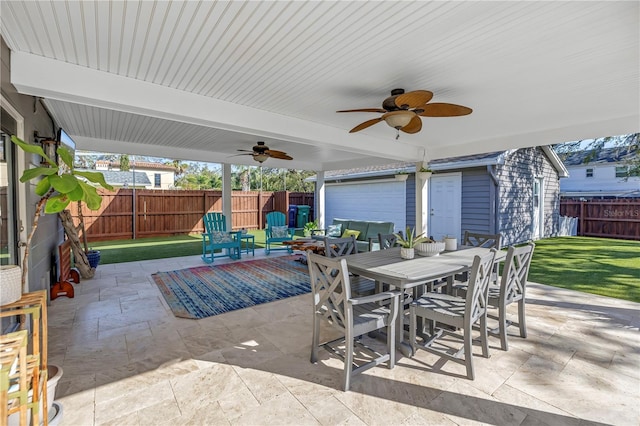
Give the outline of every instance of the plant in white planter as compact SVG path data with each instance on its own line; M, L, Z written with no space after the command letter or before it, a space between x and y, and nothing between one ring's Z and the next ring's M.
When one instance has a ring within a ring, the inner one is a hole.
M399 171L395 173L394 177L396 181L406 181L408 178L409 174L405 171Z
M405 259L413 259L415 255L415 251L414 249L416 245L424 242L428 242L432 241L429 237L425 237L423 232L416 236L415 233L415 228L411 229L408 225L406 228L406 233L404 236L401 232L393 234L398 238L396 242L401 248L401 257Z
M28 235L22 265L22 287L25 292L28 260L30 245L44 207L44 212L50 214L59 214L66 233L71 241L76 265L82 277L87 278L92 278L96 270L90 267L85 253L82 249L75 226L69 212L65 210L72 201L86 203L90 210L99 210L103 198L97 193L96 185L113 191L113 187L107 184L102 173L98 172L78 171L73 169L73 156L70 151L63 146L59 146L56 151L61 163L59 164L53 159L47 156L40 145L32 145L25 142L13 135L10 140L17 145L25 152L41 156L48 165L25 170L20 179L22 183L35 179L39 179L35 187L35 193L41 197L36 206L31 230ZM96 184L94 187L86 181Z
M314 231L318 229L318 223L317 219L312 222L307 222L303 227L303 234L305 237L309 237L314 233L311 231Z
M431 176L433 172L429 169L424 167L422 167L416 174L420 179L425 180L429 179Z

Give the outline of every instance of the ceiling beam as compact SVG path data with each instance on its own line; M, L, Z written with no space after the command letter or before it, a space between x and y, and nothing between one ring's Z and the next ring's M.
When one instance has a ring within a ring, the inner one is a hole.
M47 98L205 126L291 142L326 147L368 156L375 152L375 157L404 161L421 160L421 148L363 134L349 134L346 130L198 95L167 87L21 52L12 52L11 61L11 81L20 93Z

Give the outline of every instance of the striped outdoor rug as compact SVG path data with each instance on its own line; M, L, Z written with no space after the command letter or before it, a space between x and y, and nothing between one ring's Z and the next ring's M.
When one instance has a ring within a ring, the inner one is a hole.
M199 319L243 308L311 292L307 266L295 260L299 257L294 255L265 259L230 263L217 266L206 266L152 274L154 280L175 315L182 318Z

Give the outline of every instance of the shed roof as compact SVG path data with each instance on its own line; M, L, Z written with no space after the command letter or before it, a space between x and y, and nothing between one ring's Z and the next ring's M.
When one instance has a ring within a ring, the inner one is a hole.
M435 160L429 162L429 168L435 171L443 171L462 168L481 167L491 165L503 164L506 155L517 150L509 150L446 158ZM325 172L325 180L351 179L370 178L383 176L387 176L400 172L411 173L415 173L415 163L400 162L385 165L348 169L329 171ZM561 177L566 177L568 174L565 168L555 152L548 146L540 147L547 155ZM312 177L307 180L315 181L315 177Z

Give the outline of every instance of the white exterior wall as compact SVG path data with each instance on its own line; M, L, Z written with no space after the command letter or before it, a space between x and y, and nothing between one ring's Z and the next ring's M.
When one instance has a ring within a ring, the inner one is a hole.
M569 173L569 178L560 179L560 186L561 192L594 191L614 191L618 192L640 190L640 177L631 177L626 181L622 178L615 178L615 168L622 165L614 162L604 164L594 164L590 165L586 164L577 166L566 166ZM586 178L586 170L590 168L593 169L593 177Z
M136 169L136 171L142 171L147 174L151 184L146 187L148 189L170 189L174 188L174 172L151 170L146 170ZM155 175L160 173L161 177L161 183L160 187L155 187Z
M393 222L395 230L404 230L406 221L406 182L399 182L392 179L385 179L354 183L327 183L325 187L325 213L326 225L331 224L334 218L373 221L386 221Z

